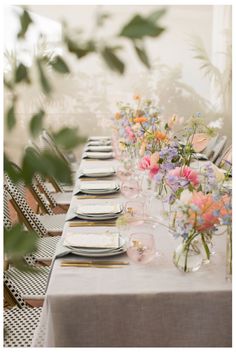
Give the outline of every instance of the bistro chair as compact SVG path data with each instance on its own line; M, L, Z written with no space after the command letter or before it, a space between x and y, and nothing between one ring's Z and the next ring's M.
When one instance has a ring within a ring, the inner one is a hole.
M215 164L219 167L228 170L230 170L232 166L232 145L231 145L223 152L222 156L221 154L218 159L217 159Z
M10 298L14 306L10 309L4 309L3 322L4 320L4 341L3 346L12 348L13 347L30 347L31 345L34 334L39 322L42 310L41 306L32 308L26 304L17 288L6 278L4 278L4 290Z
M37 262L43 263L47 265L50 263L53 258L57 245L61 237L59 236L46 236L46 232L39 229L37 225L30 216L25 213L24 215L24 225L30 230L36 233L38 237L37 244L37 251L30 255L35 258ZM12 222L9 211L8 207L8 203L11 197L8 193L8 187L5 183L4 190L4 227L9 230L12 226ZM27 226L26 224L27 221Z
M47 236L47 235L51 236L61 234L64 226L66 215L64 214L51 214L39 215L34 212L27 202L25 198L18 188L11 180L7 174L5 174L5 178L6 182L4 186L7 191L10 195L12 200L11 201L19 217L21 222L25 224L25 225L29 230L31 229L35 230L38 234L42 234L43 236Z

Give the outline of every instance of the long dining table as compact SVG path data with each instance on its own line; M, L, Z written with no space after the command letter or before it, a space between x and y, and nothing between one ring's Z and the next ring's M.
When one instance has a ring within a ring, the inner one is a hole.
M214 245L215 253L211 258L211 262L201 267L197 272L189 273L183 273L174 266L172 259L174 250L179 243L171 234L167 227L161 224L156 226L154 235L156 247L158 253L150 263L144 265L132 263L126 253L113 257L105 258L110 261L118 261L129 264L115 268L99 269L93 266L85 267L61 266L62 261L89 260L91 258L81 257L64 250L63 243L66 236L71 233L101 233L107 230L117 232L117 227L105 226L77 227L71 218L75 209L79 205L90 204L102 202L123 204L127 199L120 192L110 198L96 198L80 199L76 193L80 181L79 174L83 168L100 167L118 167L119 163L116 159L100 160L88 160L83 158L78 168L74 191L61 239L52 264L50 277L45 297L40 323L35 333L32 346L37 347L230 347L232 343L232 289L230 281L226 280L226 238L225 233L214 237ZM154 200L153 212L160 210L160 202ZM117 177L112 178L117 181Z

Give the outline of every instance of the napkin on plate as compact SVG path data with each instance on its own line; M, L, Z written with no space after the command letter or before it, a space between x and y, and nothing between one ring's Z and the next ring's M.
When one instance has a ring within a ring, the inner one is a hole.
M83 156L83 158L94 159L109 159L113 158L113 152L85 152Z
M119 190L119 184L115 181L105 181L85 182L85 181L79 183L79 192L92 194L97 193L108 193L115 192Z
M90 146L102 146L100 145L105 146L111 146L111 141L109 140L104 140L102 141L89 141L87 144L88 148Z
M96 168L82 168L81 172L80 173L79 177L83 176L92 177L101 177L110 176L116 173L114 167L98 167Z
M119 237L119 233L113 232L106 232L102 233L98 232L100 233L68 233L65 238L64 241L63 245L68 247L89 248L106 248L115 249L119 247L120 246Z
M90 136L88 139L88 141L99 141L110 140L112 139L108 136Z
M99 145L93 146L89 145L91 146L87 146L85 150L87 152L112 152L112 146L104 145Z
M76 213L80 214L81 215L98 215L115 214L120 213L122 209L120 204L103 204L105 205L99 204L88 204L80 206L76 209Z

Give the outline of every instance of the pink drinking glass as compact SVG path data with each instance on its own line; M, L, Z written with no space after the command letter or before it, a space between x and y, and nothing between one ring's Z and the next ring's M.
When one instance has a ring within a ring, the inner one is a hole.
M144 233L140 232L142 233L134 233L130 235L130 237L128 245L127 254L132 262L139 264L146 264L150 262L155 258L156 254L155 244L153 235L150 233Z
M144 202L142 202L138 200L130 200L125 203L125 213L131 217L135 217L133 218L139 217L143 217L144 215Z
M140 189L139 183L136 179L131 176L128 177L123 179L121 179L121 184L120 188L121 192L125 197L130 198L135 198L139 195Z

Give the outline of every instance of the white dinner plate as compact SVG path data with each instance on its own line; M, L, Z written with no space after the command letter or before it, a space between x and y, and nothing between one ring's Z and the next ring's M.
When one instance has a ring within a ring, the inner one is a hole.
M124 239L120 238L121 244L122 244L119 248L113 249L102 250L98 249L89 249L71 248L71 251L73 254L88 257L105 257L118 255L126 252L127 249L126 248Z

